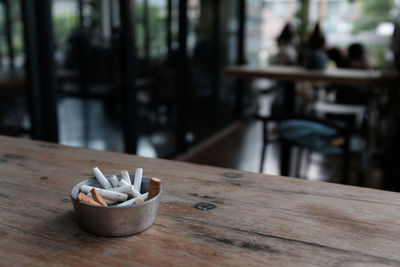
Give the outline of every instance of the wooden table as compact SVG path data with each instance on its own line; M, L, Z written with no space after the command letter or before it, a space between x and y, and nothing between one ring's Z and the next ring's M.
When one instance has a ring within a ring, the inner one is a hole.
M259 174L158 159L152 159L117 153L69 147L47 143L0 136L0 266L33 265L122 265L197 266L286 266L290 265L359 266L400 266L400 194L340 185ZM105 238L87 234L76 225L72 205L69 198L69 190L75 183L91 175L90 169L96 165L106 173L115 173L123 169L132 171L137 167L144 167L144 175L161 177L164 184L164 193L156 222L151 228L141 234L120 238ZM216 207L209 210L195 209L196 204L204 202Z

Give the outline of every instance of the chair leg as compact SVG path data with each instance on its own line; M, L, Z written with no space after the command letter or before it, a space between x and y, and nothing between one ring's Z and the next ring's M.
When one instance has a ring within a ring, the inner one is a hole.
M280 146L281 152L280 150L281 155L280 160L281 158L280 165L280 175L285 176L290 176L291 156L291 154L292 148L290 144L284 140L281 140L281 144Z
M261 156L260 167L260 173L263 173L264 168L264 164L265 160L266 152L268 141L268 134L267 123L265 122L263 122L262 128L263 126L262 140L263 140Z
M304 157L306 158L305 171L304 178L306 179L308 178L308 174L309 170L312 157L312 152L309 150L305 149L306 156Z
M302 147L298 147L297 152L296 159L295 164L296 162L295 173L295 177L298 178L302 178L301 175L303 154L304 150Z
M363 153L362 154L360 158L359 168L358 173L358 177L357 186L361 186L361 187L365 185L365 174L366 166L368 158L368 155Z
M349 184L349 175L350 157L350 136L346 136L345 141L345 143L343 149L343 157L342 176L342 180L344 184Z
M263 173L264 168L264 164L266 151L266 145L264 142L263 144L261 156L260 169L260 173Z

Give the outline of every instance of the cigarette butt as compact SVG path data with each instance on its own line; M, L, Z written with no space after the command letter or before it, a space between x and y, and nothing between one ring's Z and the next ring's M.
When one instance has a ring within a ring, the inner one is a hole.
M111 191L125 194L135 197L141 196L141 194L140 194L135 190L133 185L128 186L114 187L116 188L107 189L107 190ZM80 189L81 191L81 192L85 193L89 196L90 193L93 188L95 188L95 187L84 185L82 185ZM100 191L100 195L102 195L102 191L106 189L97 188L96 189L99 193ZM107 200L107 199L105 199L105 200L108 205Z
M129 206L133 204L135 204L138 199L141 199L145 201L148 197L148 193L146 193L137 197L126 201L117 205L118 206Z
M123 179L121 179L118 184L118 187L128 186L131 185L127 183L129 182L127 182Z
M105 201L100 194L96 189L97 188L92 188L91 193L93 197L94 200L103 206L108 206Z
M128 185L132 185L132 184L128 171L124 170L122 170L121 173L122 179L128 183Z
M161 179L153 177L150 180L149 190L148 195L148 199L150 199L157 195L160 190L161 184L162 183Z
M106 204L109 205L117 203L119 201L105 199L103 198ZM89 192L87 195L89 198L93 198L92 193Z
M117 203L118 203L118 201L105 199L103 197L103 199L107 205L111 205ZM92 194L89 192L87 195L88 197L93 198Z
M98 181L102 186L104 189L108 189L112 188L112 186L108 180L107 180L103 174L99 169L98 167L94 167L92 171Z
M135 202L135 204L138 204L143 202L145 201L141 198L138 198Z
M77 197L77 200L85 203L88 204L96 206L101 206L100 204L95 201L91 199L81 192Z
M109 189L109 190L97 188L96 189L105 200L108 200L120 202L126 201L128 197L128 195L124 193L118 193L120 192L111 191L114 189ZM92 186L82 185L80 189L82 193L90 193L93 187Z
M137 168L135 172L134 182L134 186L136 190L140 193L141 193L141 184L142 180L143 170L142 168Z
M117 175L112 175L109 180L110 180L111 183L114 188L117 187L118 187L118 182L119 182L116 176Z
M88 194L91 192L92 188L94 188L94 187L86 185L81 185L80 190L82 192Z
M128 199L128 195L123 193L116 192L107 190L101 190L100 193L103 198L115 201L122 202L127 200Z
M113 188L113 191L121 193L124 193L129 195L133 197L136 197L140 195L141 194L138 194L135 190L133 185L131 185L127 186L117 187Z

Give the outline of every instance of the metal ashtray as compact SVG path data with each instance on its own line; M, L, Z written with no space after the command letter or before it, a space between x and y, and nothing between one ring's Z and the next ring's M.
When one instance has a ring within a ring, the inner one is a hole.
M105 207L99 206L95 206L80 202L76 199L80 191L81 185L87 185L97 187L101 187L97 179L93 177L82 181L73 186L71 190L70 195L76 214L79 226L86 231L96 235L114 237L131 235L139 233L151 227L157 216L161 197L163 189L161 185L159 193L150 200L130 206L121 206L123 207L113 206ZM141 193L148 192L150 180L148 177L142 177ZM129 175L132 182L134 182L134 175ZM110 175L106 175L107 179L109 179Z

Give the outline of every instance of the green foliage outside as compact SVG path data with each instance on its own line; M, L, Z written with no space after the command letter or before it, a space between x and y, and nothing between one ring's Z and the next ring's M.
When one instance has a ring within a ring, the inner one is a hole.
M394 0L364 0L360 1L361 6L361 16L355 20L352 32L354 33L358 33L362 31L375 30L378 25L383 22L391 22L393 19L392 11L395 7ZM354 2L354 0L351 1Z
M14 50L15 56L24 56L24 43L23 26L22 19L21 8L18 1L10 1L10 7L12 27L12 43ZM56 45L56 49L63 49L65 45L67 38L74 28L78 26L78 15L68 15L60 16L58 15L53 17L53 30L54 38ZM0 43L0 48L1 54L6 54L8 53L6 41L3 34ZM5 17L0 15L0 25L5 25Z
M150 5L148 8L148 14L149 36L149 42L150 46L149 49L150 57L158 56L157 55L159 51L165 50L166 44L166 16L161 15L164 9L157 6ZM143 4L139 5L136 5L135 17L136 23L136 46L137 52L139 56L145 56L145 39L144 18L143 16L144 12L144 8Z
M298 27L298 34L300 38L301 43L303 43L305 42L307 37L308 25L309 7L310 1L308 0L300 0L300 5L296 13L296 19L299 23Z
M24 50L23 33L23 25L21 19L21 15L18 1L10 1L10 6L12 34L12 43L14 50L14 54L17 56L23 54ZM0 50L2 54L6 54L8 53L7 46L4 34L3 37L0 42ZM5 18L4 16L0 16L0 25L4 25L5 23Z
M363 31L374 31L380 23L393 21L395 12L398 7L395 5L394 0L348 0L351 2L358 2L361 6L361 15L354 22L352 32L354 35ZM385 52L388 48L388 44L376 45L372 45L366 44L366 49L368 53L372 59L373 67L376 69L383 69L386 67L385 56Z
M56 50L64 50L65 48L66 43L71 33L78 27L79 27L79 19L78 15L56 15L58 16L53 16L53 33L56 46Z

